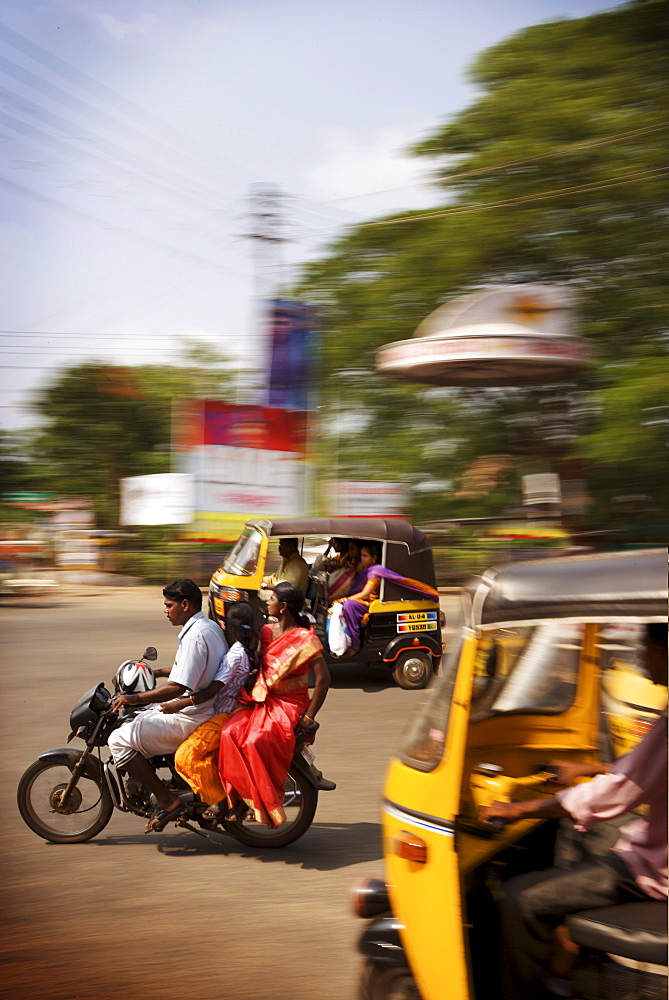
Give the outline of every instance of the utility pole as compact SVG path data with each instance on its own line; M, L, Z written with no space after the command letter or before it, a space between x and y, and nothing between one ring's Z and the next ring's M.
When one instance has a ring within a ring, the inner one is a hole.
M255 289L258 356L256 391L261 398L267 393L270 361L270 339L268 335L267 303L274 297L282 262L281 247L288 240L283 234L285 229L284 210L286 196L278 187L267 184L253 184L250 188L249 228L244 237L252 241L254 267Z

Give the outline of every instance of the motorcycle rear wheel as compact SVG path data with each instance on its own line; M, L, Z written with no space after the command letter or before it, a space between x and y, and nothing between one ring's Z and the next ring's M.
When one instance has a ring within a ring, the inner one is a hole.
M280 848L292 843L304 834L311 824L317 807L318 791L300 771L291 766L284 787L284 800L283 805L286 815L286 822L276 829L270 829L252 818L241 821L232 821L227 824L228 832L241 843L253 847Z
M38 760L29 767L20 780L17 792L17 799L19 811L24 821L33 832L47 841L60 844L85 842L98 834L108 823L113 812L113 803L108 789L102 781L96 778L80 776L65 808L60 805L59 798L71 778L71 771L64 763Z

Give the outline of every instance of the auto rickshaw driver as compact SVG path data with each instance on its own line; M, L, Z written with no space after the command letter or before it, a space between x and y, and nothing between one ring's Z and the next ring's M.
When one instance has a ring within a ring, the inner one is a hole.
M519 876L505 885L502 902L502 962L506 1000L537 1000L547 995L571 996L567 976L578 949L571 940L563 921L566 914L586 909L633 901L667 900L667 718L666 711L638 745L610 767L598 767L600 773L589 783L570 787L552 797L518 802L495 802L479 811L479 821L486 825L497 819L512 823L524 819L570 817L582 832L647 803L648 815L623 828L613 850L574 869L554 868ZM646 633L646 667L654 683L667 685L667 630L664 624L650 624ZM582 768L570 761L572 777L591 775L593 768L585 763Z

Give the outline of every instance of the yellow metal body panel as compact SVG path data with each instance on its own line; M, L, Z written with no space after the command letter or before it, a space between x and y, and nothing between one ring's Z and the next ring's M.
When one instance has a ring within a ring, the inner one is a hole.
M453 828L429 820L430 815L452 825L458 812L464 751L469 711L469 696L476 644L476 637L471 632L464 642L447 731L447 751L438 766L430 772L419 771L396 760L391 764L385 789L386 803L383 816L384 846L389 887L393 911L404 926L403 942L424 1000L469 1000L468 966L461 905L460 875ZM427 862L423 865L401 859L393 851L394 840L403 830L423 839L427 846ZM403 811L402 807L423 815L416 818Z
M595 759L598 742L598 694L599 674L595 658L596 625L586 625L580 657L579 675L573 704L560 715L501 715L470 724L470 705L479 639L466 629L454 690L443 758L433 770L424 772L395 759L391 764L386 782L383 821L387 876L393 910L404 928L401 937L424 1000L474 1000L468 966L463 889L471 872L505 847L526 835L538 821L530 820L508 826L501 835L486 839L459 831L454 837L453 825L457 816L475 817L476 809L470 785L471 768L478 762L501 764L506 774L515 777L536 773L541 764L557 754L568 759ZM403 860L394 851L395 838L404 831L420 838L428 845L425 865ZM551 786L522 789L521 797L532 798L555 793Z
M657 718L657 713L665 709L667 704L667 686L655 684L632 669L622 660L611 670L607 672L602 685L602 697L608 731L610 736L612 753L615 758L629 752L650 729Z
M381 612L395 612L402 613L439 610L440 606L438 602L434 601L419 599L415 600L412 599L404 601L387 601L373 600L369 608L370 613Z

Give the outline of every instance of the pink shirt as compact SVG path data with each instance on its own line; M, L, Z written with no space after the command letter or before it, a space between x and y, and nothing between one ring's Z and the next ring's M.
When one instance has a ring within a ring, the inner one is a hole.
M622 835L613 848L625 861L640 888L653 898L663 899L667 898L667 781L667 718L663 715L641 742L629 753L619 758L608 773L596 776L592 781L576 785L559 792L556 797L575 822L576 829L584 831L644 804L649 805L647 818L639 818L621 829Z

